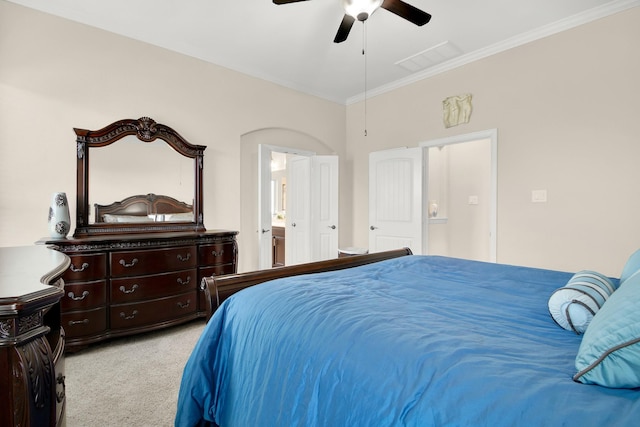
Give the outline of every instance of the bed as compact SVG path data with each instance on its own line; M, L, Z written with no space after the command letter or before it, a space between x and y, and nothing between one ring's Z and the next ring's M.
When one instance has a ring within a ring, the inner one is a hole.
M161 222L194 222L193 205L187 204L168 196L150 193L145 195L134 195L108 205L94 204L96 222L103 223L138 223Z
M619 279L607 279L615 290L592 318L583 335L561 328L549 311L550 297L569 285L576 274L571 273L434 256L420 256L394 251L390 258L368 263L370 255L351 257L356 266L333 264L337 271L324 271L330 263L313 263L307 275L301 267L282 272L283 277L261 283L259 272L245 276L251 286L221 299L185 366L178 399L175 426L215 425L225 426L633 426L640 422L640 368L637 363L640 322L640 272L640 252ZM215 280L225 289L225 278L207 278L214 307L220 299ZM636 336L632 338L619 335L622 329ZM611 346L597 355L598 345ZM268 271L269 279L279 274L277 270Z

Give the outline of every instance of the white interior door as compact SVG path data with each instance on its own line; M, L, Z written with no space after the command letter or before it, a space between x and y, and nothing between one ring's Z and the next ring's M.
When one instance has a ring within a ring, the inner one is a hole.
M338 257L339 182L338 178L339 162L337 155L315 155L315 153L267 145L259 145L258 162L259 191L258 198L259 213L258 218L259 269L267 269L273 267L272 224L273 219L272 204L272 182L271 161L273 152L287 153L286 181L285 264L290 265Z
M258 241L259 261L258 263L259 269L268 269L272 268L272 229L271 196L271 156L272 150L270 146L260 144L258 148L258 176L259 180L258 193L258 229L257 227Z
M416 254L426 253L425 243L427 230L425 221L427 216L423 208L423 200L427 200L425 193L427 187L426 182L426 151L421 147L377 151L370 154L369 176L369 252L377 252L404 247L408 247Z
M311 157L293 156L288 156L287 163L287 197L286 204L285 253L285 265L292 265L311 261L311 198L310 194L311 182Z
M338 223L339 213L338 202L339 198L338 193L338 171L339 167L338 156L332 155L319 155L312 157L311 194L312 248L311 258L315 261L337 258L338 254Z

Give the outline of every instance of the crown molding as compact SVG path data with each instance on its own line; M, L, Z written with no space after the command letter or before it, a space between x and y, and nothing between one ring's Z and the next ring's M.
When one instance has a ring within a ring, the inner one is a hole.
M505 51L588 23L632 8L640 6L640 0L617 0L570 17L521 34L479 50L465 54L393 82L367 91L366 98L374 97L445 72L479 60ZM347 106L365 100L365 92L345 100Z

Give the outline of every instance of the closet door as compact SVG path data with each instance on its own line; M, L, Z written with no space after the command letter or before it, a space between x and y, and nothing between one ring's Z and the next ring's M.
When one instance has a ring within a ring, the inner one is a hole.
M339 167L338 155L317 155L312 157L311 184L311 196L312 236L312 255L313 261L318 261L336 258L338 254L338 233L339 205L338 171Z
M270 208L271 204L271 147L260 144L258 149L258 225L257 223L259 269L268 269L272 267L272 217Z
M311 194L310 190L311 180L311 157L292 156L287 159L287 189L286 212L286 228L285 265L293 265L312 261L311 254Z
M424 244L427 240L426 215L423 208L423 201L426 200L427 154L426 150L421 147L387 150L370 153L369 170L369 252L377 252L405 247L409 247L415 254L427 253Z

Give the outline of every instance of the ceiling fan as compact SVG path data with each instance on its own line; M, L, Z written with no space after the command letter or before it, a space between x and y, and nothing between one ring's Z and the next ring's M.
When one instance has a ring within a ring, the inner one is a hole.
M363 22L380 7L389 11L419 26L424 25L430 21L431 15L401 0L342 0L345 13L334 39L334 43L340 43L346 40L353 25L356 19ZM279 5L309 0L273 0L273 3Z

